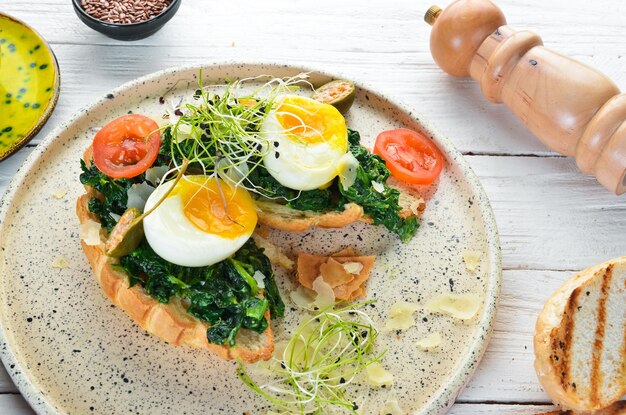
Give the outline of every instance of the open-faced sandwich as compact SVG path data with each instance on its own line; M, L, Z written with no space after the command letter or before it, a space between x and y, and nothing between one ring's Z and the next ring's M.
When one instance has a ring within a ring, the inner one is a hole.
M346 98L353 98L353 86L340 82L318 92L316 99L290 92L301 77L287 80L274 79L252 93L241 93L239 81L217 88L201 86L187 104L175 106L160 120L132 113L110 121L98 131L81 161L82 173L80 179L87 192L77 200L77 214L81 223L81 241L86 255L107 297L143 328L170 343L212 350L224 358L251 362L270 359L274 347L270 321L285 314L285 307L275 281L271 264L292 267L292 262L260 235L253 235L258 224L281 230L300 231L313 227L342 227L359 220L385 227L406 242L415 234L424 202L414 187L403 183L428 184L435 180L443 166L443 156L430 140L406 129L387 131L378 137L374 154L360 145L359 133L348 129L342 113L324 99L347 111ZM364 283L374 258L345 252L333 258L318 261L325 274L335 278L337 298L349 300L365 296ZM314 286L314 275L304 279ZM400 181L389 178L392 170Z

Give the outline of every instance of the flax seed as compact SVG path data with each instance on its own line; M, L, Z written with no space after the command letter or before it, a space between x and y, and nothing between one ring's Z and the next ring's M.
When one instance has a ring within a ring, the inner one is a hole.
M173 0L81 0L80 4L83 10L88 14L97 19L111 23L132 24L152 19L159 15L170 5Z

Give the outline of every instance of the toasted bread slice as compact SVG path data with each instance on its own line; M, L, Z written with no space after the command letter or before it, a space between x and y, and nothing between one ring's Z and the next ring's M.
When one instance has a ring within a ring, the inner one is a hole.
M541 383L554 402L566 409L585 411L599 410L612 404L626 393L626 256L589 268L575 275L555 292L546 303L538 318L534 340L535 358L535 368Z
M332 211L324 212L302 211L290 208L272 201L260 201L256 202L259 223L275 229L294 232L302 232L312 227L327 228L341 228L357 221L372 223L372 219L365 214L362 207L354 203L346 204L343 211ZM386 183L400 192L399 204L401 208L400 216L404 218L421 215L425 207L425 202L416 188L390 178Z
M617 402L609 407L602 410L596 411L593 412L593 415L626 415L626 401ZM589 412L583 412L567 410L562 411L556 411L539 414L542 415L582 415L589 414Z
M144 288L138 285L129 288L128 274L114 265L119 263L118 259L106 256L104 249L106 237L101 230L101 243L97 245L87 245L83 240L81 243L86 256L104 292L111 302L122 309L139 325L147 331L174 345L181 345L210 350L226 360L239 359L248 362L271 359L274 347L274 338L270 327L260 334L250 330L242 329L237 334L235 347L224 346L208 343L207 336L208 324L199 320L187 312L181 301L173 298L168 304L163 304L148 295ZM77 200L76 211L81 224L89 220L99 221L88 209L88 202L95 193L86 193ZM269 323L269 311L266 317Z

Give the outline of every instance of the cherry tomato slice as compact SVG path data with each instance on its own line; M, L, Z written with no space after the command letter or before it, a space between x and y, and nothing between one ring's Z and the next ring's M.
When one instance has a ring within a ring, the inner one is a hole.
M148 117L137 114L128 114L113 120L106 125L95 135L93 143L93 155L94 163L102 173L112 178L131 178L137 176L147 170L157 158L161 142L161 137L157 123Z
M375 142L374 153L381 156L386 162L386 166L397 179L414 184L431 184L437 179L441 172L444 164L444 156L433 141L412 130L401 128L400 129L388 130L379 134Z

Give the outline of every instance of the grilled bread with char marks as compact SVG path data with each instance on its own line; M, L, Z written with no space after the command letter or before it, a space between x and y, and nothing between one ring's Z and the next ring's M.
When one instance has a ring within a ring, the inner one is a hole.
M593 411L605 408L621 398L626 392L626 256L594 266L578 273L557 290L546 303L537 320L534 342L535 354L535 368L541 383L554 402L566 409L582 411Z
M593 412L593 415L626 415L626 401L621 401L616 403L605 409ZM568 410L561 411L556 411L545 413L539 415L582 415L589 414L589 412L583 412Z

